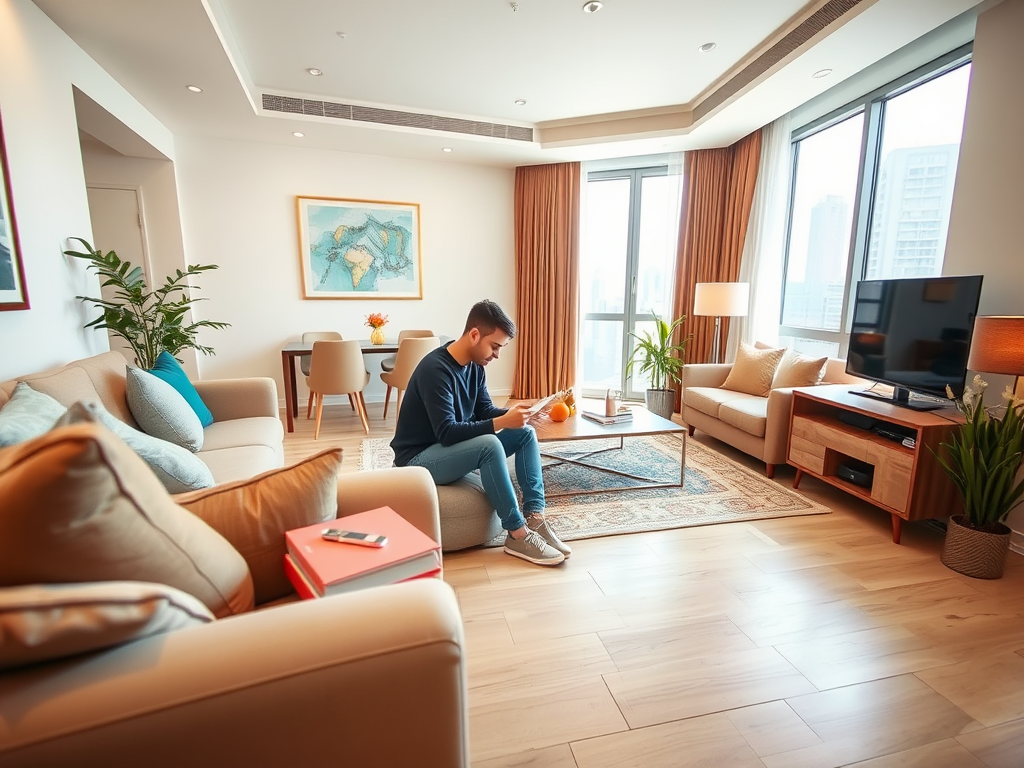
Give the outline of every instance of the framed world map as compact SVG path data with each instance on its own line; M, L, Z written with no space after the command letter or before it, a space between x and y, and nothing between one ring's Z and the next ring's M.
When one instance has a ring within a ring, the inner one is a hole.
M300 254L304 299L366 299L371 298L422 299L422 285L418 204L362 200L298 196L297 203Z

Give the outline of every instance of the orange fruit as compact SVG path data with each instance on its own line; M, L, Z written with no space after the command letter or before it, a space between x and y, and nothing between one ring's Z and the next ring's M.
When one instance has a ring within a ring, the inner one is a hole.
M569 418L570 414L570 407L563 402L558 402L552 405L548 414L552 421L557 422L562 422Z

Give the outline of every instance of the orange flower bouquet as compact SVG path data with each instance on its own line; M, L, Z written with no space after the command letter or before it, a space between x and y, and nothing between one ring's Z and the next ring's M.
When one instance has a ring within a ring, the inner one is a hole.
M372 313L367 316L365 325L374 329L379 329L388 323L388 316L381 313Z

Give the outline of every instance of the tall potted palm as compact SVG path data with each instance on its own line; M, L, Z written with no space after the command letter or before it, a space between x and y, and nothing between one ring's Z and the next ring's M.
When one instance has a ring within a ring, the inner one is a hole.
M669 420L674 412L675 390L671 387L672 383L680 381L680 372L685 362L685 352L689 337L676 344L672 344L673 337L686 317L681 316L670 324L652 312L655 324L655 334L645 331L642 336L630 331L630 335L637 341L626 365L626 375L630 377L635 369L649 377L650 386L645 393L645 402L650 411Z
M1003 393L1004 405L987 409L982 402L987 383L976 375L972 387L966 387L961 397L955 397L947 387L947 393L967 420L941 447L946 451L937 458L957 487L963 500L964 514L951 517L941 560L947 567L971 577L993 579L1002 576L1011 530L1003 522L1024 494L1024 480L1016 480L1024 459L1024 402L1016 398L1009 386Z
M193 304L200 300L189 295L188 290L197 290L199 286L189 285L189 278L210 270L217 269L218 265L189 265L185 271L176 270L175 275L166 277L163 285L153 290L148 289L142 268L119 258L114 250L104 254L82 238L70 238L81 243L85 252L67 250L64 254L85 260L101 279L101 286L113 288L111 299L77 296L79 300L91 302L102 314L84 326L105 329L124 340L134 352L138 367L152 369L160 353L165 351L174 356L183 349L192 348L206 355L214 354L213 348L199 344L198 333L201 328L220 329L230 327L228 323L206 320L185 324L185 316Z

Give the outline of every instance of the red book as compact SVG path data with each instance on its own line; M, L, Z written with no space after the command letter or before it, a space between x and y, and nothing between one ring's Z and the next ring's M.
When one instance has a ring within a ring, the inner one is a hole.
M388 507L381 508L286 532L286 541L288 552L299 572L296 577L305 576L309 586L319 597L368 587L399 582L436 572L440 567L440 546ZM384 547L374 548L324 540L320 534L329 527L387 536L388 542ZM296 580L289 572L289 579Z
M285 572L299 596L303 599L316 599L336 593L329 589L326 595L318 593L309 578L296 563L291 556L286 554L284 558L284 564ZM435 569L412 577L403 581L410 581L421 578L428 578L439 577L441 573L440 567Z

